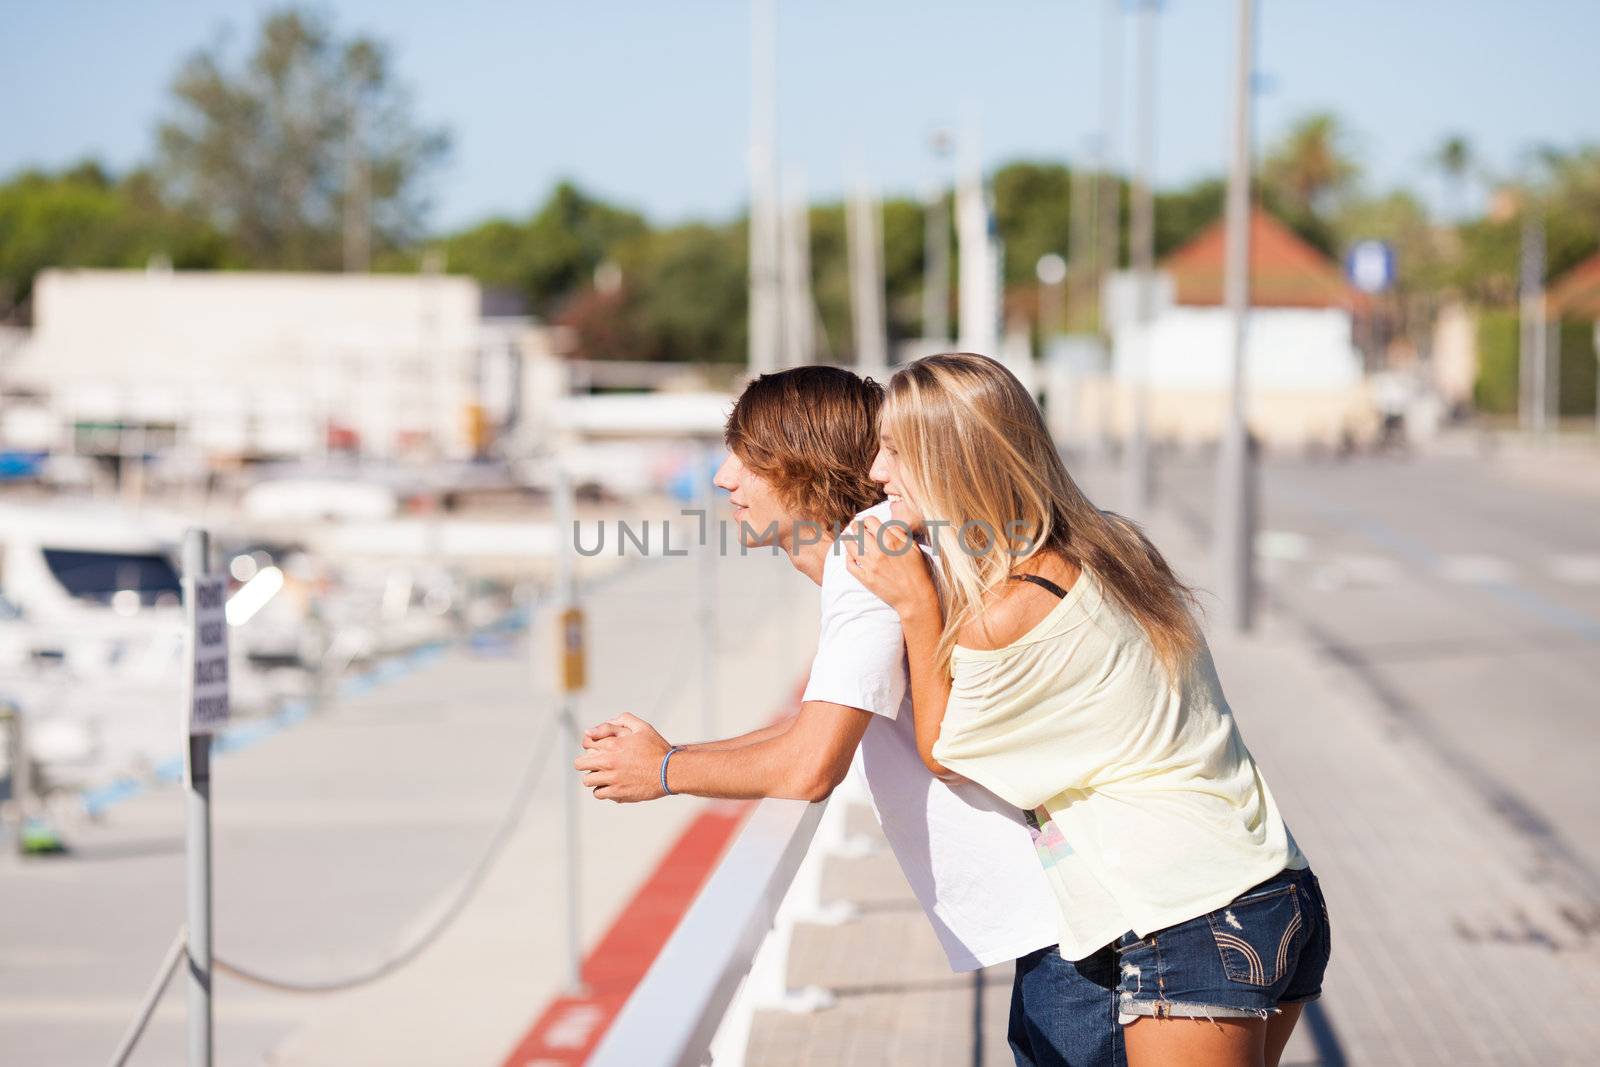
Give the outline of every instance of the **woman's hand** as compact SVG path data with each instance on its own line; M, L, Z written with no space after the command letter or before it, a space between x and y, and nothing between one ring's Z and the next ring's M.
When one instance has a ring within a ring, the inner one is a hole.
M871 591L897 612L904 619L910 615L932 612L936 617L939 611L937 592L922 553L915 545L904 523L885 524L874 518L862 519L862 536L847 534L841 537L850 571Z

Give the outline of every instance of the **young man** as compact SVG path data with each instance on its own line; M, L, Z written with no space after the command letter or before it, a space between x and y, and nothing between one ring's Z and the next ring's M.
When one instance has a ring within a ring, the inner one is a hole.
M794 567L821 586L822 617L818 648L798 713L779 723L735 738L673 748L644 720L625 714L589 730L576 766L596 798L635 803L678 792L707 797L824 799L846 775L856 750L875 813L910 885L956 972L1016 960L1009 1038L1018 1063L1097 1067L1123 1063L1114 1001L1115 965L1066 962L1056 949L1055 907L1022 815L973 783L935 779L917 753L899 617L851 574L834 534L865 514L888 520L880 489L867 475L878 446L877 419L882 387L839 368L804 367L758 378L740 395L724 434L730 454L714 479L728 494L743 545L781 547Z

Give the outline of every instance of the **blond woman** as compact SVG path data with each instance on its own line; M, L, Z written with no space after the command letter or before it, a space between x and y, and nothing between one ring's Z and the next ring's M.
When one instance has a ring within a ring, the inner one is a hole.
M1070 961L1110 952L1118 963L1116 1005L1130 1065L1276 1065L1303 1005L1319 996L1330 945L1321 891L1240 735L1193 614L1193 596L1134 524L1094 508L1067 473L1031 396L1003 366L981 355L955 354L920 359L894 376L880 421L882 442L871 473L889 495L892 517L845 541L851 568L900 615L909 658L918 753L933 774L966 777L1028 813L1058 908L1061 954ZM931 558L910 549L910 536L926 542Z

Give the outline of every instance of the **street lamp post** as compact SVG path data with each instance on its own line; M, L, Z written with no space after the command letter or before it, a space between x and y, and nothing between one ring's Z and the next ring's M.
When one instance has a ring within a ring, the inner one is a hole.
M1253 68L1253 0L1238 0L1233 145L1226 209L1225 295L1231 322L1232 370L1230 408L1219 452L1217 513L1213 546L1225 623L1238 632L1248 631L1252 623L1253 561L1256 481L1245 416L1246 388L1246 331L1249 301L1249 258L1251 87Z
M1135 164L1132 210L1132 253L1137 305L1137 324L1131 347L1133 402L1132 425L1125 462L1126 505L1132 513L1141 517L1152 499L1152 477L1149 438L1149 378L1153 317L1154 204L1152 190L1154 143L1155 67L1155 37L1158 0L1141 0L1137 27L1137 83Z
M922 321L924 338L936 340L942 349L949 340L949 304L950 216L946 188L944 162L951 152L951 136L941 128L930 136L930 148L938 164L938 176L931 188L927 199L925 223L925 255Z
M1039 284L1039 311L1038 320L1041 346L1048 346L1050 340L1062 330L1065 308L1065 289L1069 274L1067 261L1054 252L1042 255L1036 263L1036 277Z
M1544 277L1546 254L1546 237L1543 219L1531 211L1526 210L1522 230L1520 280L1519 349L1519 429L1542 431L1544 419L1545 338L1543 329Z

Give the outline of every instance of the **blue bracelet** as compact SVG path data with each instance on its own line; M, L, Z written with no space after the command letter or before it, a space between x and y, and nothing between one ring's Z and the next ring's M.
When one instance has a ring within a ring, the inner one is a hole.
M660 770L660 783L665 796L669 796L676 795L669 787L667 783L667 774L668 762L673 754L680 750L681 746L671 746L663 757Z

